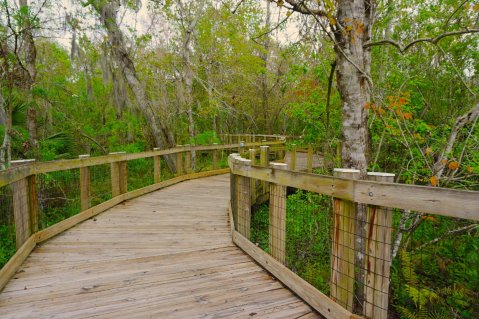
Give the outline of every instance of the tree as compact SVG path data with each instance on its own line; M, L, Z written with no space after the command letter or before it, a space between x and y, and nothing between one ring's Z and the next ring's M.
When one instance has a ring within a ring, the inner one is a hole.
M155 114L154 107L148 97L143 85L138 77L134 64L126 48L123 34L117 23L117 16L121 1L117 0L107 2L99 0L97 1L92 1L92 5L100 16L103 24L107 32L111 50L116 61L120 65L125 78L136 99L137 103L145 118L153 135L157 147L162 148L170 147L175 145L174 138L167 126L163 122L158 120ZM170 169L174 171L174 165L171 158L167 156L167 161Z

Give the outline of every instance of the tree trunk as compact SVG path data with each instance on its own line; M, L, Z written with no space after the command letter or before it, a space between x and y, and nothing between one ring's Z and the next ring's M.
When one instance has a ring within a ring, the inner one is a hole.
M162 148L173 147L175 143L171 136L167 127L161 121L157 122L153 107L147 96L144 88L137 75L136 70L124 43L123 35L117 24L117 14L120 4L119 0L105 1L98 0L93 2L94 9L100 14L102 22L107 32L112 52L114 57L120 65L126 80L130 88L134 95L140 109L152 133L157 147ZM176 169L173 160L167 155L166 160L171 171L176 172Z
M337 6L337 22L340 28L335 32L336 41L335 50L337 58L337 84L342 103L342 125L343 133L342 156L342 166L348 168L355 168L361 170L361 179L367 175L369 143L368 114L366 106L370 101L370 85L371 53L369 48L363 48L364 44L369 41L371 37L373 14L372 0L339 0ZM356 216L355 255L355 261L357 269L355 280L360 283L355 292L355 303L354 308L356 313L362 313L363 301L363 285L365 281L365 262L366 210L365 205L359 205Z
M262 108L264 127L265 134L271 134L271 127L270 123L269 114L268 85L268 64L269 60L270 40L269 35L265 35L265 39L263 45L264 51L261 55L261 59L263 60L264 72L261 76L261 82ZM265 26L265 30L269 30L271 26L271 21L270 1L267 1L267 5Z
M182 55L184 66L183 83L185 87L184 95L182 101L187 110L188 122L188 128L189 136L192 141L195 137L195 128L193 114L193 83L194 73L191 62L192 48L192 38L198 21L202 13L206 0L201 0L195 14L190 21L186 23L185 37L183 43L183 48ZM191 152L191 167L194 172L196 166L196 153L193 149ZM183 7L181 11L185 11ZM186 12L181 13L186 15ZM180 1L179 4L182 6Z
M35 80L36 76L36 69L35 65L36 55L36 50L32 33L30 19L30 10L28 4L28 0L19 0L20 7L24 7L28 8L29 13L28 18L25 22L25 27L22 33L23 43L23 49L25 57L25 62L26 68L29 74L29 79L27 84L28 90L32 86Z
M342 120L343 136L342 155L343 167L360 169L363 177L366 173L368 162L369 141L368 118L368 112L365 107L370 101L370 85L371 53L369 48L362 47L371 38L372 16L372 2L367 0L342 0L338 2L337 22L342 25L343 30L338 30L335 34L337 43L335 47L337 58L337 84L342 103Z

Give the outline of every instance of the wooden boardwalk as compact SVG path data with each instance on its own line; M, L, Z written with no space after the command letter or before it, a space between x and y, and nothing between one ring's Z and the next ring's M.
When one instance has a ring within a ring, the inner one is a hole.
M229 176L223 175L184 182L126 202L80 224L37 247L28 258L0 295L0 318L300 318L304 319L319 318L307 305L262 269L232 243L227 211L229 194Z

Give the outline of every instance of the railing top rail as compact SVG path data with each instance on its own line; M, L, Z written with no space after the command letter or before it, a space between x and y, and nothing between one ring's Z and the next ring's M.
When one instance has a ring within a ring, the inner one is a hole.
M179 152L189 151L193 150L198 152L200 151L221 150L235 148L239 146L238 142L230 144L218 144L195 146L184 146L161 150L156 150L137 153L119 153L93 157L86 157L77 159L73 159L44 162L34 162L10 168L6 170L0 171L0 187L7 185L31 175L59 171L91 166L114 163L115 162L132 160L146 158L163 155L175 154ZM244 143L244 147L251 147L265 145L281 145L285 141L269 141L265 142L258 142Z
M228 160L231 171L234 174L310 191L360 203L401 209L479 221L479 192L475 191L459 190L443 188L362 180L357 180L299 172L282 170L257 166L247 165L231 156Z

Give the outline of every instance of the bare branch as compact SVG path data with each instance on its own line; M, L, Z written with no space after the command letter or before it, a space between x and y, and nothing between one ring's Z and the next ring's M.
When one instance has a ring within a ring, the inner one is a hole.
M479 116L479 102L474 107L465 114L457 118L449 136L448 141L445 148L443 152L436 162L434 166L434 172L436 172L435 176L439 178L441 177L444 171L446 165L444 161L451 152L456 141L457 136L460 130L466 125L475 121Z
M326 11L324 10L318 9L314 9L307 7L303 2L305 1L291 0L284 0L291 6L283 6L286 8L290 10L298 12L303 14L320 16L327 17L328 15ZM272 0L272 2L279 3L278 0Z
M448 236L450 236L463 233L473 231L471 230L477 229L479 228L479 224L472 224L455 229L454 229L444 233L440 236L430 241L423 244L415 249L416 250L420 250L425 247L429 245L434 244L438 242L444 238Z
M403 54L410 48L416 44L423 42L430 43L436 45L441 40L447 37L459 35L475 33L479 33L479 29L464 29L466 30L461 30L448 32L441 34L433 38L420 38L415 40L411 42L406 45L402 45L402 44L396 41L390 39L386 39L374 42L365 43L364 48L372 47L373 46L390 45L395 47Z

